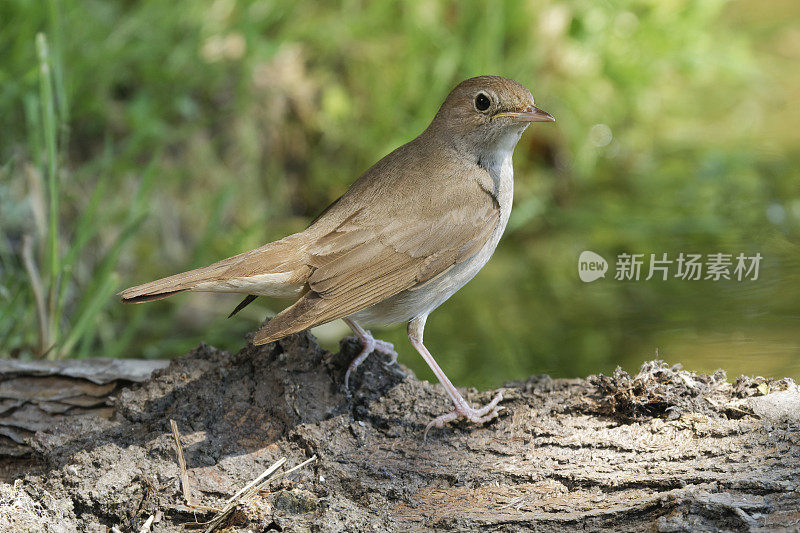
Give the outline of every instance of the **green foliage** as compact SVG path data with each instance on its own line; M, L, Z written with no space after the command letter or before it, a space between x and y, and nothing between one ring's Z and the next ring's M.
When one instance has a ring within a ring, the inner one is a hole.
M5 330L5 341L16 350L28 346L33 355L40 357L61 358L70 355L80 357L90 353L97 335L96 322L118 284L118 277L115 272L118 256L146 213L145 200L150 194L148 183L152 181L152 170L145 175L139 192L129 208L120 233L113 238L99 260L90 264L89 279L79 288L74 274L87 244L98 237L104 228L98 224L98 208L107 193L108 181L100 178L83 211L70 220L71 241L61 244L61 196L60 146L66 144L65 118L67 114L67 102L62 93L62 83L59 79L58 52L52 53L44 33L37 33L36 39L39 79L38 105L34 104L32 95L26 108L31 146L44 148L41 169L28 165L32 209L40 215L28 221L39 225L23 233L19 253L21 261L15 262L10 256L15 244L9 239L6 243L4 259L8 258L9 284L3 288L15 298L8 300L3 315L10 325ZM20 300L26 296L29 300L28 309L35 309L37 328L30 327L33 313L15 317L12 308L20 309ZM24 282L19 267L23 265L26 276ZM46 195L42 182L42 173L46 180ZM47 224L43 224L45 204ZM114 345L105 347L114 351ZM65 315L65 302L69 312Z
M531 87L539 105L557 117L555 125L533 125L517 148L515 207L507 234L489 267L430 318L426 339L457 383L487 384L540 371L572 375L613 368L654 354L710 368L715 360L703 360L698 339L722 339L718 352L763 355L753 363L797 375L796 305L800 198L795 117L784 111L796 73L789 48L792 5L755 8L753 0L733 6L720 0L520 2L276 2L220 0L190 3L53 0L47 4L14 0L0 4L0 50L0 228L0 344L7 352L41 353L35 297L21 253L27 235L47 293L48 332L58 348L54 355L172 356L203 340L234 350L266 312L262 307L224 321L236 298L190 295L130 308L111 299L112 290L217 260L300 229L378 158L421 132L453 84L473 74L502 74ZM619 282L610 278L585 285L576 276L577 256L588 248L612 260L618 253L761 252L765 259L761 281L750 284L675 281ZM404 361L423 373L398 327L383 333L400 346ZM51 55L39 59L35 43L39 31L50 43ZM49 81L40 75L41 65L52 65Z

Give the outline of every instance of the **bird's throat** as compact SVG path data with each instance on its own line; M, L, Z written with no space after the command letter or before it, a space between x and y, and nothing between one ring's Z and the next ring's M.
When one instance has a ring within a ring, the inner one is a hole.
M493 188L492 195L499 200L501 189L508 185L503 182L513 179L513 170L512 165L513 151L521 136L522 130L508 133L496 139L496 142L486 145L484 149L478 151L476 164L488 172L493 182Z

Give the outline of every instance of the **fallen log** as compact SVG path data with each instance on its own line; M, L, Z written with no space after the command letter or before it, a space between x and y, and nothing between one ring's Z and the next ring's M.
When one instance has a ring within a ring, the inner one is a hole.
M487 530L765 531L800 528L800 393L793 381L742 377L730 384L722 371L708 376L649 361L635 377L619 370L612 375L567 380L538 376L502 386L504 411L498 419L482 427L458 423L423 435L426 422L449 407L441 387L417 380L407 369L370 357L353 377L351 398L342 388L344 369L359 347L356 340L344 340L338 354L325 353L308 334L298 334L263 348L249 345L236 355L202 345L141 382L109 374L98 384L88 375L0 370L0 392L4 391L0 427L24 430L0 454L5 483L0 484L0 531L10 523L16 530L47 531L182 531L191 526L234 531L312 531ZM213 513L264 472L282 463L301 466L226 508L224 520L212 525ZM467 391L467 399L478 404L489 400L496 391Z

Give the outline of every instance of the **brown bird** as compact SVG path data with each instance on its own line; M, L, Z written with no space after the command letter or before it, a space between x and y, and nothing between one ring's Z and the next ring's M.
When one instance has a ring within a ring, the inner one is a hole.
M471 407L445 375L423 343L423 331L428 315L471 279L491 257L504 230L511 211L513 191L512 152L530 122L555 121L551 115L537 108L530 92L523 85L503 77L483 76L465 80L450 92L426 131L377 162L303 231L211 265L124 290L120 294L124 302L143 302L160 299L182 291L234 292L248 295L231 316L259 296L297 299L295 303L264 324L253 339L256 345L272 342L293 333L342 318L360 338L363 348L345 373L345 387L353 370L374 350L389 355L394 363L397 355L390 343L374 339L359 323L388 325L408 321L408 338L439 379L455 406L454 410L429 422L425 432L462 416L477 424L495 418L500 410L501 392L479 410Z

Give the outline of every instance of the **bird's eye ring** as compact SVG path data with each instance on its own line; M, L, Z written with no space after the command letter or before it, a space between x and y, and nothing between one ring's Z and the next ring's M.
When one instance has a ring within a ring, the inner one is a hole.
M491 105L491 101L489 97L485 93L481 92L475 98L474 104L477 111L483 112L487 111Z

